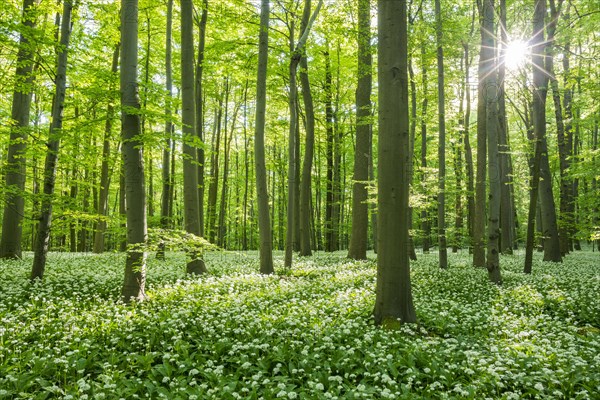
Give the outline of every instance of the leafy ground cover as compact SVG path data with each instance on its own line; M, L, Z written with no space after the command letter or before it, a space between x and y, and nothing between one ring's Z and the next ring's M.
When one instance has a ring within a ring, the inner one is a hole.
M419 261L412 264L413 290L419 323L391 331L374 327L370 315L373 306L376 269L375 261L351 262L338 253L297 260L292 271L283 271L281 258L276 259L278 274L267 277L257 274L257 253L212 253L206 258L211 274L201 277L185 277L183 255L170 253L166 262L150 259L148 286L149 301L128 307L117 301L122 277L123 256L118 254L91 255L51 254L44 284L31 285L26 282L32 258L0 263L0 398L128 399L141 398L200 399L273 399L470 398L475 399L564 398L587 399L600 398L600 254L580 251L557 265L537 261L532 276L522 275L522 255L502 257L504 284L501 288L488 283L485 271L472 269L467 252L450 255L450 270L438 270L436 255L419 255Z

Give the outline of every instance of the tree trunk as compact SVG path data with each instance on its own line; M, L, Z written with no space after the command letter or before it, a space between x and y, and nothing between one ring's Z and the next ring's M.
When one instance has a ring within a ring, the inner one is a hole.
M181 0L181 72L182 80L181 84L182 104L182 125L183 147L184 220L185 230L189 233L200 237L201 231L199 217L199 209L197 167L196 163L197 149L190 143L196 135L195 128L194 66L193 61L194 54L193 39L193 9L192 0ZM188 256L186 272L190 274L201 274L206 272L206 267L198 252L193 249Z
M473 241L474 233L473 233L475 209L474 174L472 150L470 142L470 125L471 103L471 91L469 79L470 75L469 72L471 63L469 57L469 42L463 42L465 62L465 78L464 82L465 88L465 107L463 131L465 153L467 197L467 221L469 241L469 251L473 251ZM474 13L473 14L473 24L474 22Z
M407 16L405 0L395 1L378 0L378 15L379 59L378 63L379 91L379 135L378 152L379 156L378 175L378 213L383 218L379 221L378 268L374 315L376 324L392 328L397 327L399 322L416 322L416 315L413 304L412 298L408 252L408 208L409 186L408 178L409 148L408 82L407 69Z
M290 87L289 100L290 119L288 149L288 193L287 216L287 229L284 262L284 266L290 269L292 262L292 257L294 242L294 236L295 226L294 222L295 214L295 204L297 180L296 178L297 160L296 132L298 124L297 108L297 82L296 78L297 70L310 30L322 6L323 1L319 0L316 8L302 32L298 43L294 46L294 42L293 28L290 34L290 46L291 56L289 66L289 83Z
M171 178L172 172L170 166L173 127L172 120L172 91L172 28L173 0L168 0L167 3L165 57L166 94L165 101L165 138L162 159L162 184L160 221L162 229L167 229L171 227L170 212L170 201L173 189L171 183ZM161 260L165 260L165 248L164 243L160 242L156 257Z
M425 46L425 42L421 43L422 82L423 98L421 108L421 166L423 181L424 183L427 165L427 108L428 104L427 87L427 69L425 63L425 57L426 51ZM429 207L425 204L421 211L421 227L423 238L422 249L423 253L429 253L430 247L430 243L431 227L427 208Z
M478 88L477 119L477 165L475 195L475 211L473 225L473 265L476 267L482 267L486 266L485 246L486 186L487 136L486 99L487 78L494 67L494 52L493 48L487 48L485 44L488 34L485 30L485 20L484 9L488 7L484 7L480 10L481 38L480 56L478 70L479 81ZM494 21L488 21L490 24Z
M67 59L71 30L71 16L73 6L71 0L64 0L63 5L63 11L60 32L60 42L57 47L58 53L57 67L55 78L55 91L53 99L50 130L48 138L44 172L44 196L42 201L37 238L34 250L34 257L31 275L31 281L43 278L49 246L52 217L52 207L56 176L56 170L62 132L63 112L66 90Z
M333 212L334 190L333 185L334 163L334 130L332 77L331 70L331 65L329 51L325 51L325 103L326 125L326 188L325 211L325 251L332 252L334 248L333 241Z
M514 206L513 185L512 175L513 175L510 149L508 138L505 91L505 63L506 43L508 43L508 37L506 28L506 0L500 0L500 24L501 38L500 43L501 47L499 56L498 71L498 97L497 101L498 107L498 150L500 182L500 243L499 248L501 253L508 254L512 254L515 243L515 224L514 220L515 210Z
M121 77L120 81L122 116L122 149L126 195L127 241L128 245L123 286L121 293L123 301L141 300L145 299L146 262L146 253L144 248L147 238L146 204L142 147L141 124L139 112L140 106L138 94L137 72L138 34L138 0L122 0L121 25Z
M368 162L370 154L371 104L372 76L372 61L370 23L370 0L360 0L358 6L358 36L357 40L358 48L358 84L356 92L356 142L354 156L353 194L352 201L352 229L348 257L354 259L366 259L366 254L368 239L368 207L367 203L368 195L367 189L368 173Z
M14 121L10 128L10 138L5 169L6 179L5 193L6 193L3 213L2 234L0 241L0 258L20 258L22 254L21 242L22 234L22 223L24 212L24 200L23 193L25 189L26 171L26 144L28 140L28 131L30 116L30 109L34 80L33 69L35 50L30 42L29 36L34 28L35 19L32 15L35 11L36 2L32 0L23 0L23 8L22 21L24 28L20 35L16 66L16 85L13 93L11 113L11 121Z
M439 132L438 155L438 232L439 258L439 266L443 269L447 268L447 249L445 223L445 165L446 161L445 154L445 107L444 84L443 50L442 43L442 20L440 0L435 0L437 51L438 90L438 116Z
M552 177L549 163L546 136L546 128L544 123L539 129L540 135L536 135L541 144L540 183L539 193L541 206L544 243L544 261L562 262L558 232L557 217L552 185ZM545 107L549 79L548 77L551 72L547 69L551 66L551 54L552 42L554 38L554 32L556 28L556 20L551 20L547 27L548 37L544 46L545 64L543 65L545 90L543 93L543 103ZM545 108L543 109L544 120L545 122ZM541 119L537 123L541 123Z
M487 254L486 265L490 281L500 285L502 281L500 272L499 251L500 223L500 202L501 186L499 171L498 136L498 86L496 70L492 68L485 78L483 91L485 104L486 126L488 141L488 159L489 203L487 233ZM483 20L482 29L484 33L482 40L482 48L488 50L482 56L482 63L487 66L495 66L494 55L495 42L493 34L494 30L494 0L483 0Z
M268 54L269 4L269 0L261 0L261 13L259 37L259 48L257 82L256 107L255 130L255 164L258 207L260 266L260 273L265 274L271 274L274 272L272 255L272 238L269 212L266 162L265 161L265 125L266 103L266 89L268 58Z
M204 132L203 87L203 81L204 61L206 30L208 11L208 0L202 0L202 12L199 24L198 35L199 33L198 53L196 65L195 84L195 102L196 134L200 142L204 143ZM204 172L205 154L204 147L200 146L197 150L197 160L198 164L197 169L198 191L198 206L200 231L200 236L204 236L204 199L205 185Z
M209 241L213 243L216 241L216 210L218 191L219 163L219 155L221 134L221 130L223 107L223 94L218 100L218 108L216 112L216 116L215 127L213 133L213 138L214 146L212 146L211 163L211 176L209 186L207 214L207 228Z

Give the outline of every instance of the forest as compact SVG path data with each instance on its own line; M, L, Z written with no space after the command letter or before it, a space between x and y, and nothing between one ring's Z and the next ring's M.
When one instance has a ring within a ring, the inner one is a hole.
M600 3L588 0L4 0L0 5L0 319L0 399L94 398L243 399L300 398L313 399L597 399L600 395L600 186Z

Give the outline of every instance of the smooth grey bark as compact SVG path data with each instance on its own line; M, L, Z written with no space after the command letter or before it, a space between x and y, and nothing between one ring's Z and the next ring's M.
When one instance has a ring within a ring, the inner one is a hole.
M444 82L443 48L442 43L443 36L440 0L435 0L436 28L437 54L438 90L438 118L439 132L438 155L438 235L439 257L439 264L440 268L444 269L448 267L447 254L447 247L445 221L445 181L446 177L445 166L446 162L445 151L445 143L446 139L445 126L445 105Z
M21 242L22 236L22 224L24 212L24 200L23 193L25 189L26 173L26 144L28 140L28 132L30 117L30 110L34 78L33 69L35 52L29 39L30 33L25 33L33 30L35 23L34 14L36 2L32 0L23 0L22 22L24 29L20 34L16 65L15 80L15 85L12 99L10 137L5 168L5 202L3 211L2 230L0 241L0 258L20 258L22 254Z
M427 165L427 109L428 105L427 86L427 68L425 62L426 49L425 48L425 42L421 41L421 60L422 66L421 70L423 97L421 108L421 121L420 125L421 147L420 164L422 171L422 178L425 182L425 177ZM431 223L429 219L429 213L427 209L427 205L424 205L421 211L421 228L423 237L422 248L423 253L429 253L430 247Z
M368 241L368 207L367 203L368 195L367 186L369 177L368 172L371 142L370 138L371 120L372 62L370 23L370 0L358 0L358 29L357 42L358 46L357 67L358 82L356 92L356 142L354 156L353 192L352 201L352 225L351 238L347 257L354 259L366 259L366 253Z
M202 144L204 141L204 117L203 102L204 102L203 79L206 35L206 30L208 14L208 0L202 0L202 11L198 27L198 52L195 72L195 101L196 135ZM197 150L197 159L198 165L197 169L198 191L198 206L200 231L200 236L204 236L204 203L205 181L204 173L205 153L204 147L200 146Z
M483 93L485 104L486 127L488 142L488 176L489 188L488 205L487 243L486 266L490 281L497 284L502 282L500 270L499 253L500 223L500 203L501 185L499 173L498 135L498 90L497 73L494 68L487 74ZM491 53L486 52L485 55L491 57L481 60L487 65L494 65L494 55L495 41L493 36L494 28L494 0L483 0L483 27L484 35L482 39L482 48L492 49Z
M481 38L480 55L478 69L478 80L477 123L477 166L475 188L475 211L473 223L473 267L485 267L486 263L485 244L486 191L487 157L487 134L486 101L486 91L488 83L488 77L495 66L494 63L494 48L485 45L490 42L488 38L492 33L486 31L486 25L493 24L493 19L490 21L486 21L485 10L488 7L483 6L480 12L480 32Z
M146 253L144 248L147 238L146 202L143 157L143 139L141 135L140 104L138 93L137 71L138 67L138 0L121 0L121 62L120 81L122 120L122 149L125 195L126 201L127 237L127 252L123 286L121 292L122 301L143 300L145 296L146 264Z
M334 200L334 140L334 121L333 98L332 81L331 64L329 50L324 53L325 59L325 88L324 86L325 102L326 147L326 185L324 230L325 236L325 251L331 251L335 250L334 239L333 206Z
M291 32L290 39L290 46L291 56L289 64L289 87L290 85L289 102L290 120L288 140L288 187L286 243L285 246L284 267L290 268L292 264L292 260L294 244L294 232L297 226L294 222L296 207L295 202L297 186L296 172L297 166L297 131L298 125L297 100L297 69L312 26L322 6L323 1L319 0L316 9L310 18L297 43L294 46L293 39L293 32Z
M255 141L254 145L255 157L256 188L257 192L260 264L260 273L265 274L272 274L274 271L272 253L272 235L269 211L269 202L267 180L267 174L265 156L265 125L266 103L266 91L268 56L269 18L270 11L269 0L261 0L261 10L259 40L257 79L256 109L255 126Z
M97 211L98 219L94 235L93 253L101 253L105 251L105 233L107 225L108 205L108 197L110 182L110 173L109 166L111 155L112 129L113 121L115 114L114 106L111 101L107 107L107 118L105 124L103 143L100 184L100 188ZM111 74L116 75L118 71L120 44L116 44L113 54L111 69Z
M170 166L173 126L172 120L173 116L172 109L173 96L172 69L172 36L173 0L167 0L166 28L165 49L165 87L166 91L165 102L165 125L164 132L165 136L164 145L162 156L162 175L161 173L162 184L160 222L162 229L167 229L171 227L170 209L171 201L173 194L173 187L171 183L171 179L172 172ZM160 242L156 257L159 259L165 260L165 248L164 243Z
M572 223L572 218L569 205L571 201L570 196L572 186L572 182L568 176L568 170L570 166L570 158L572 155L572 141L571 130L566 123L571 120L563 115L563 106L557 78L554 71L554 52L551 50L557 23L560 16L563 1L559 0L557 4L552 0L550 2L552 23L548 27L548 55L546 59L546 68L550 75L550 84L554 106L557 136L559 159L560 187L559 206L560 213L559 230L559 239L561 255L566 255L570 249L570 238L569 227ZM569 89L565 88L565 114L568 103L569 105ZM568 58L568 54L566 53L562 56ZM568 71L568 60L567 67L566 71Z
M409 114L407 61L408 53L406 0L394 1L378 0L378 70L379 112L378 116L379 132L378 152L379 156L378 169L378 205L379 223L376 295L374 314L375 322L379 325L395 328L400 323L416 322L416 314L413 306L408 251L408 210L409 184L407 175L409 159Z
M300 81L304 106L305 118L305 143L300 185L299 211L300 251L300 256L309 256L312 254L311 247L311 225L312 163L314 156L315 128L315 123L314 108L310 82L308 74L308 62L306 54L303 54L300 63ZM303 32L310 17L311 4L311 0L306 0L304 8L301 27Z
M56 174L63 118L63 112L66 92L67 62L71 32L71 18L73 6L71 0L64 0L60 33L60 41L57 47L58 55L55 79L55 90L52 107L51 123L48 137L44 171L44 185L43 190L44 196L42 200L37 236L34 249L34 257L30 280L43 279L49 247L52 218L52 211Z
M211 176L208 190L207 221L207 234L209 241L214 243L216 239L216 212L218 192L219 162L219 155L221 136L221 132L223 109L223 97L227 96L228 88L228 81L225 79L225 84L224 93L218 97L218 107L215 113L215 119L212 140L213 144L211 158Z
M194 70L193 15L193 7L192 0L181 0L181 68L182 124L183 146L184 223L186 232L200 237L201 232L199 217L198 181L196 160L197 154L196 148L191 142L196 135L195 116ZM207 271L204 262L196 250L191 250L185 271L190 274L201 274Z
M539 193L543 232L544 261L562 262L558 229L556 209L553 193L552 176L549 163L546 135L546 127L545 123L538 128L540 135L536 134L536 138L540 141L541 149ZM543 104L545 108L550 72L548 69L551 56L552 43L557 21L552 19L546 26L547 34L547 39L544 44L544 56L543 65L544 81ZM534 125L542 123L541 117L538 121L534 120ZM543 113L545 122L546 113L544 108Z
M544 73L545 69L544 60L545 47L544 32L544 17L546 13L546 0L535 0L535 6L533 18L533 31L535 34L531 41L532 49L533 79L532 120L533 127L535 152L532 162L532 175L530 189L530 199L528 211L528 219L526 239L526 250L524 268L524 273L531 273L534 243L534 234L536 214L539 192L540 168L542 149L542 139L545 134L545 102L547 94L547 78Z
M508 42L508 36L507 31L504 27L506 26L506 0L500 0L500 44L497 85L498 89L498 149L501 198L500 213L500 243L499 247L501 252L507 254L512 254L516 243L515 208L514 201L512 159L508 137L508 127L506 111L505 82L505 72L506 67L505 62L506 45Z

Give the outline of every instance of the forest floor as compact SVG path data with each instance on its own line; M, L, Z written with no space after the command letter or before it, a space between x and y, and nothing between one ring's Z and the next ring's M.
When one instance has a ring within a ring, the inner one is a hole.
M44 284L27 284L32 255L28 253L22 261L0 261L0 399L24 398L105 399L161 398L176 399L295 399L447 398L498 399L540 398L600 399L600 253L585 251L569 255L562 264L541 263L537 253L532 275L522 275L523 253L500 258L504 283L500 288L488 282L486 270L472 268L466 250L449 256L449 270L438 270L436 254L418 254L419 261L412 263L413 294L419 322L393 331L374 327L372 317L376 271L376 261L357 262L348 260L343 252L296 259L290 272L282 269L282 254L277 253L275 276L258 275L257 253L218 252L206 255L209 274L201 277L185 276L184 255L170 252L165 262L149 259L146 302L127 307L118 301L125 259L122 254L50 254Z

